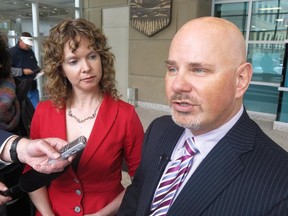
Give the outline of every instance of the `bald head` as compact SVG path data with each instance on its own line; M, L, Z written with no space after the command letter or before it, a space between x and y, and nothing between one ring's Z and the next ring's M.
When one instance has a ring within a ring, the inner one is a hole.
M208 55L212 55L216 57L223 57L223 60L227 63L231 61L238 66L246 61L246 51L244 38L238 27L229 21L220 18L212 17L202 17L190 21L183 25L176 34L172 42L172 46L176 43L186 42L186 46L190 44L192 47L196 42L201 50L204 58L206 54Z
M184 25L177 33L173 39L170 47L168 59L166 62L167 70L165 79L166 83L166 94L170 105L171 104L173 120L179 125L191 129L194 134L204 134L219 127L227 122L238 113L242 106L243 96L249 85L252 75L252 69L251 64L246 62L246 58L245 43L242 34L236 26L227 20L213 17L205 17L192 20Z

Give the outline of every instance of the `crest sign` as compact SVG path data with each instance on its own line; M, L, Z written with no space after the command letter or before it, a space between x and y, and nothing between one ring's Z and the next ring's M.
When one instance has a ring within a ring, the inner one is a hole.
M149 37L155 34L163 29L168 26L170 22L171 6L171 1L173 0L131 0L130 13L130 22L132 27Z

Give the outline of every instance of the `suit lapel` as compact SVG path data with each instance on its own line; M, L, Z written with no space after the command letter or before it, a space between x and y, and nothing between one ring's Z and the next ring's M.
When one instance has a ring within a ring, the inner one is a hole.
M57 137L62 139L67 140L66 120L66 107L62 108L64 109L57 110L54 106L51 105L47 108L49 108L49 111L46 111L50 113L51 114L47 115L47 120L50 124L47 130L49 131L48 134L53 134L54 137Z
M193 216L201 215L205 210L221 193L233 180L237 175L243 171L244 167L239 156L253 149L253 141L256 135L250 131L255 131L250 127L254 127L246 112L245 112L236 124L217 144L205 158L191 177L175 201L168 213L168 215L185 215L185 213L193 211Z
M162 128L166 128L162 131L158 131L156 128L157 133L161 134L157 140L153 134L148 137L145 143L149 146L145 150L145 155L142 156L148 158L140 160L148 162L144 166L149 169L149 172L145 173L145 177L144 184L142 188L146 188L142 192L139 202L139 204L143 207L139 207L140 215L148 215L150 210L150 205L154 196L155 191L157 187L159 181L164 171L166 166L170 160L170 158L174 148L178 141L184 129L177 126L170 124L167 128L167 124L163 123ZM149 130L145 134L149 134ZM145 205L148 204L148 206Z

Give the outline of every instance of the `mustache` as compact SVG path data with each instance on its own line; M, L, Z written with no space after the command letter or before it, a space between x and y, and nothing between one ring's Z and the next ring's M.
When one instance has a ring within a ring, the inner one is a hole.
M183 100L190 101L192 103L197 103L198 101L196 98L187 94L185 94L181 93L183 94L175 93L171 96L170 101L177 100Z

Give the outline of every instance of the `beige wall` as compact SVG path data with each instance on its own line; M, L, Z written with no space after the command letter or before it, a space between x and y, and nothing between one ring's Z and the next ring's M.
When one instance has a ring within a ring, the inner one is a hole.
M138 100L140 101L158 104L162 104L166 105L165 87L164 78L166 70L164 62L167 58L169 48L172 37L181 26L187 21L198 17L211 15L211 0L172 0L172 6L170 22L169 26L151 37L147 37L130 26L129 31L129 50L128 87L138 89ZM93 22L98 26L102 26L102 20L101 9L104 8L126 6L130 4L130 0L84 0L83 7L84 5L84 18L85 18Z

